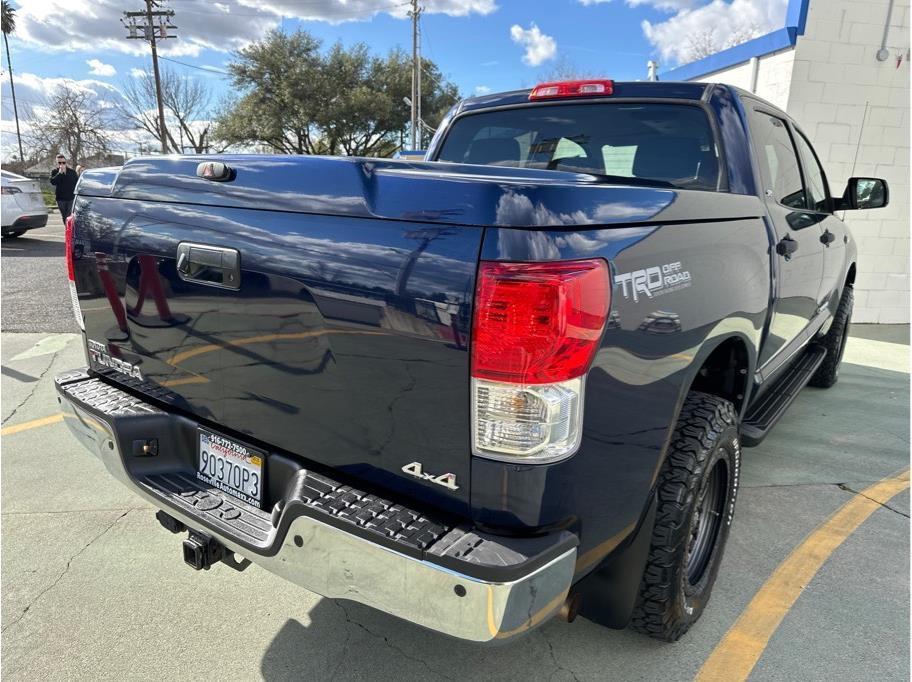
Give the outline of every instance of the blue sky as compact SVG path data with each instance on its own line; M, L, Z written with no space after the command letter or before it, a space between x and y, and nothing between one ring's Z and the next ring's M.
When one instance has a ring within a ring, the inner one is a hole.
M647 59L657 59L665 69L690 60L695 42L710 43L715 49L783 26L787 0L422 0L423 51L465 95L531 86L558 66L570 67L585 73L619 79L645 79ZM179 39L164 42L162 55L193 66L164 62L170 69L205 79L218 95L231 91L228 79L215 71L224 70L233 50L264 35L270 28L305 29L323 40L325 44L365 42L378 54L397 46L410 50L411 37L406 0L171 0L164 5L174 10ZM10 41L18 97L24 105L39 106L64 78L105 98L117 98L117 91L134 72L149 65L147 42L127 39L119 18L125 9L141 9L142 0L12 0L17 9L17 31ZM7 133L12 112L4 57L2 128ZM4 153L9 148L9 135L3 134Z

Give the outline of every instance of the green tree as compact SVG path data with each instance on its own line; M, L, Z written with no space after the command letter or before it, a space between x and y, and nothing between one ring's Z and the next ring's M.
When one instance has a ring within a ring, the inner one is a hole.
M273 30L265 39L239 51L229 68L234 85L241 94L218 121L215 136L231 144L244 145L261 145L280 153L373 156L389 155L400 146L400 138L408 124L409 110L402 99L410 93L411 62L402 51L394 50L383 58L371 55L367 45L358 44L348 49L338 43L324 53L318 40L302 30L290 35ZM422 99L426 122L434 126L459 97L455 86L445 82L436 66L425 60L425 84Z
M15 16L15 10L6 0L2 0L2 5L0 5L0 23L2 23L2 31L8 66L11 87L11 91L14 113L19 151L19 160L24 162L24 157L19 124L19 120L17 104L8 41L8 35L14 33L16 25Z

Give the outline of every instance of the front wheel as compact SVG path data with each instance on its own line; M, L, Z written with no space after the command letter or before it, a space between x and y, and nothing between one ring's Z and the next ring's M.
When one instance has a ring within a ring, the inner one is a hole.
M687 395L668 454L657 483L657 509L648 558L630 625L632 629L666 641L676 641L699 619L711 594L730 529L740 473L740 444L738 438L738 418L731 402L716 396L694 391Z

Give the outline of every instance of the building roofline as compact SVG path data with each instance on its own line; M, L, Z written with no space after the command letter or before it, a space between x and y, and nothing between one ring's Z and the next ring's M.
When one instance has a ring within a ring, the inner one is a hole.
M786 13L786 22L784 27L701 59L660 74L662 80L684 81L702 77L749 61L752 57L759 57L792 47L797 43L797 37L804 34L806 26L808 8L810 0L789 0Z

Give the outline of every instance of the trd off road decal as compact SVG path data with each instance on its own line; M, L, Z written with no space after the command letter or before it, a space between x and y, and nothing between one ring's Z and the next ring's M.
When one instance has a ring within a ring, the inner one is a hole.
M650 299L691 286L691 276L689 270L684 270L681 262L674 262L660 266L656 266L625 273L619 273L615 275L615 285L620 287L624 298L631 299L637 302L641 295Z

